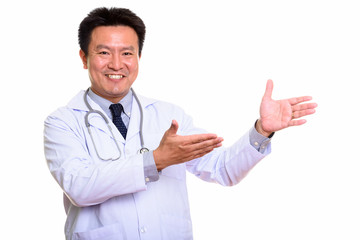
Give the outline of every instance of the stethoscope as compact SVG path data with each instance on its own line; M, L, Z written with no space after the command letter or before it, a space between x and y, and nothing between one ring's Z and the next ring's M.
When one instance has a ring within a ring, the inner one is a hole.
M90 88L88 88L85 92L83 97L86 105L89 110L86 114L85 117L85 124L87 128L92 141L97 155L99 159L106 161L112 161L120 159L121 155L121 152L120 147L117 141L116 140L109 122L108 118L100 111L93 109L90 105L87 99L88 91L89 93ZM94 140L93 137L90 126L89 119L88 119L90 114L99 114L103 119L106 123L112 136L114 142L119 152L119 156L115 158L102 158L99 153ZM131 89L132 93L137 103L140 110L140 129L139 133L140 137L141 148L139 151L140 154L142 154L149 151L149 149L145 147L144 146L143 133L142 135L143 125L143 112L141 104L136 94L132 88Z

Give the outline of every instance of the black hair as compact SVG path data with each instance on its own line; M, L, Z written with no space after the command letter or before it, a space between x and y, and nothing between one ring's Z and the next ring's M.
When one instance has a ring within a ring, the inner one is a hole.
M144 22L134 13L128 9L122 8L109 8L101 7L93 10L84 18L80 24L78 31L78 39L81 50L85 53L86 57L88 54L88 47L90 43L92 31L97 27L102 26L127 26L132 28L136 32L138 39L139 53L139 57L141 54L145 38L146 28Z

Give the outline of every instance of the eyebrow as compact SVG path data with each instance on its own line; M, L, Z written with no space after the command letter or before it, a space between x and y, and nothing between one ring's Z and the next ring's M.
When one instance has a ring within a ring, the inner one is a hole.
M109 46L101 44L100 44L96 46L96 50L104 49L111 50L111 48ZM129 47L125 47L121 48L122 51L125 50L135 51L135 48L132 46L127 46Z

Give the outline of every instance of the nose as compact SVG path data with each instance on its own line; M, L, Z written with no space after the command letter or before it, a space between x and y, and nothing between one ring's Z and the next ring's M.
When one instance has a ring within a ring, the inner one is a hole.
M119 70L120 70L124 67L124 63L122 58L120 57L122 56L116 55L112 55L112 57L109 62L108 65L109 68L116 71Z

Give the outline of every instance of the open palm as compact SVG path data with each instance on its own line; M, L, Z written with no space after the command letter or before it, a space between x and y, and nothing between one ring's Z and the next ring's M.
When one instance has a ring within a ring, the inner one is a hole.
M316 103L311 103L299 104L307 101L311 101L312 97L308 96L299 97L282 100L274 100L271 98L273 89L273 84L272 80L268 80L265 93L262 100L260 107L260 116L261 130L268 133L275 132L288 127L293 126L303 125L307 121L304 119L298 119L298 118L315 113Z

